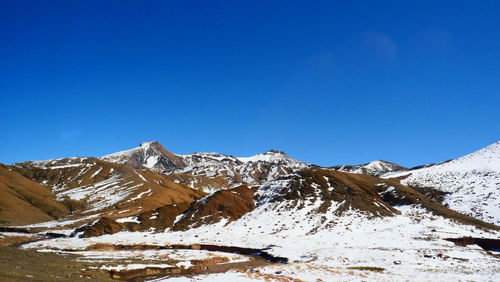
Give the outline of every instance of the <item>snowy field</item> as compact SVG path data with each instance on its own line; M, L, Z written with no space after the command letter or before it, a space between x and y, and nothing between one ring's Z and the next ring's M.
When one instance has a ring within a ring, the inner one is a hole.
M235 272L197 276L194 281L216 281L244 279L262 280L268 275L272 277L290 277L307 281L329 281L333 280L422 281L500 281L500 259L473 244L463 248L443 239L443 238L469 236L491 238L498 238L499 232L483 231L471 226L462 225L450 220L428 214L425 210L415 207L405 206L399 207L401 215L368 220L364 215L352 211L341 217L332 218L336 224L322 227L320 221L299 221L304 211L291 210L280 215L269 211L264 204L239 220L224 226L224 222L180 232L151 233L137 232L124 232L92 238L62 238L30 243L27 248L58 250L80 250L79 254L90 259L106 258L116 255L117 257L142 256L157 261L159 253L144 251L140 254L84 252L84 249L95 244L151 245L192 244L198 243L255 248L266 248L274 255L289 258L289 264L274 264L259 268L250 273ZM201 251L192 251L187 257L197 257Z

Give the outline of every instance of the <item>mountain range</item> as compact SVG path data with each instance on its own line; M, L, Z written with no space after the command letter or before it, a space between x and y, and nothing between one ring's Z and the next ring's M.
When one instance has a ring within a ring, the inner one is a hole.
M376 245L384 244L393 250L409 252L408 258L399 258L409 264L421 261L421 248L428 248L434 257L438 252L451 254L453 247L436 241L451 235L472 236L498 233L500 229L500 142L453 160L407 168L381 159L358 165L341 165L322 167L293 159L281 151L272 150L249 157L236 157L219 153L176 154L168 151L157 141L141 143L138 147L100 157L76 157L39 161L29 161L0 166L0 222L5 227L33 234L59 234L60 239L49 239L29 244L29 248L59 250L79 250L92 247L96 243L136 245L156 242L160 239L174 244L226 244L265 249L275 255L300 264L308 271L297 270L298 276L292 275L289 268L278 267L280 271L299 278L312 271L313 265L324 267L342 265L342 259L330 257L321 246L326 244L338 252L341 246L352 248L354 253L344 253L350 263L357 264L367 263L381 265L392 275L399 264L386 265L379 255L392 255L381 249L370 249L365 243L356 240L373 234L369 241ZM478 278L494 278L495 263L486 257L476 256L494 269ZM426 267L451 267L447 261L436 263L425 262ZM427 239L417 248L408 242L418 237ZM364 251L371 250L367 258L352 259ZM412 268L407 277L415 278L416 269ZM476 261L472 259L464 266L471 268ZM402 227L406 224L414 224L412 228ZM389 240L404 240L397 244Z

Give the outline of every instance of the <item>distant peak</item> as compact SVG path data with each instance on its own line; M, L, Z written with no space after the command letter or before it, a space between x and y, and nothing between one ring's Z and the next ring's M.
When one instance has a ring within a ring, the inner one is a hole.
M149 142L142 142L140 143L140 147L148 147L152 145L159 145L161 144L157 141L151 141Z
M272 155L277 154L286 155L286 153L285 152L273 149L272 149L270 150L269 150L263 153L263 154L268 155Z
M369 164L386 164L393 165L394 163L388 161L382 160L374 160L368 163Z

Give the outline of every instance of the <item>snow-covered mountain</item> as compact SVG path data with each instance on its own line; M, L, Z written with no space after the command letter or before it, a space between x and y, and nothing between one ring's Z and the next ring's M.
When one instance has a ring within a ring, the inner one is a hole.
M383 177L388 178L408 176L400 181L404 184L419 187L430 187L447 193L443 202L452 209L494 224L500 225L500 141L477 151L459 158L441 163L416 168L401 172L385 173Z
M315 166L292 159L283 152L272 150L249 157L236 157L219 153L195 153L179 155L169 152L159 142L142 142L139 147L101 157L100 160L128 166L133 168L162 173L169 180L209 193L241 186L258 187L265 183ZM438 192L440 200L452 209L494 224L500 224L500 143L498 142L476 152L460 158L435 164L424 165L409 169L393 163L379 160L364 164L351 166L335 166L328 169L387 178L400 178L402 184L411 185L421 192L425 189ZM47 168L52 170L85 167L97 161L92 158L67 158L52 160L23 162L17 166ZM70 180L62 181L56 185L66 184ZM47 179L42 179L42 184L49 183ZM103 175L102 181L110 181ZM93 173L99 174L97 167Z
M184 184L201 189L208 192L244 185L257 185L274 178L311 166L312 165L292 159L283 152L272 150L249 157L238 158L230 155L203 152L180 155L173 154L165 149L157 142L142 142L140 147L104 156L99 159L110 162L130 165L136 168L147 168L162 173L169 174L171 179Z
M498 259L477 246L456 246L445 238L469 236L494 237L499 234L495 227L452 211L393 179L382 179L362 174L353 174L318 168L305 170L265 182L257 188L253 198L250 189L243 187L219 191L199 199L173 221L173 228L168 228L163 232L115 232L109 235L86 238L63 238L34 242L25 247L36 249L46 249L56 252L76 252L86 259L121 258L124 262L117 266L108 261L102 269L116 270L112 275L124 275L133 271L146 276L148 272L158 276L158 269L172 269L176 264L158 264L174 256L177 263L179 256L175 246L187 246L189 254L179 266L194 267L201 262L197 258L202 255L224 263L228 262L220 258L229 255L224 253L210 254L203 250L203 246L221 246L227 250L235 246L257 250L254 254L266 252L282 262L253 267L248 271L219 274L207 274L202 281L296 281L329 281L338 279L352 281L418 281L455 281L464 280L498 281ZM144 219L148 220L162 216L157 213L135 219L142 224Z
M37 205L42 208L58 206L67 213L52 217L39 216L51 221L20 226L30 232L48 232L65 237L35 241L25 247L67 253L75 252L87 259L99 260L98 268L116 278L127 279L151 275L193 275L208 265L218 269L228 262L232 265L243 264L249 279L300 279L308 281L351 280L498 280L498 260L487 251L497 247L466 246L480 237L498 238L500 227L462 214L455 210L498 224L500 169L500 146L499 142L464 157L441 163L408 169L385 161L378 161L356 166L318 167L292 159L283 152L273 150L249 157L237 157L216 153L197 153L177 155L167 151L157 142L143 142L139 147L98 158L87 157L25 162L4 167L0 180L10 188L12 182L28 183L50 200L51 205ZM450 209L425 194L426 188L447 192L444 202ZM270 264L254 258L265 253L282 262ZM39 203L39 199L23 196L24 204ZM2 207L11 215L18 211L5 203ZM460 247L454 245L448 238L462 242ZM247 248L246 256L238 251ZM239 255L227 254L231 249Z
M186 166L183 159L165 149L161 144L156 141L151 142L142 142L139 147L128 150L118 152L101 157L102 160L114 163L125 164L137 168L147 168L159 172L167 172L177 168Z
M404 167L387 161L380 160L376 160L368 163L357 165L343 165L331 167L330 168L335 170L353 173L366 174L374 176L378 176L386 173L398 171L404 171L408 169Z

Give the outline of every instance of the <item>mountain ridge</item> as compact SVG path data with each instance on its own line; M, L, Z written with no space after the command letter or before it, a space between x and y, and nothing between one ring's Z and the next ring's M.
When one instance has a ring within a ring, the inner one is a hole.
M313 165L295 160L282 151L271 150L248 157L238 157L212 152L201 152L177 155L168 151L157 141L142 142L138 147L106 155L100 158L78 157L40 161L30 161L14 164L14 167L49 169L55 170L74 169L101 161L123 165L141 170L159 173L170 181L209 193L244 186L258 188L270 181L298 173L304 169L321 168ZM385 178L395 178L402 183L414 187L419 191L438 191L442 202L457 211L497 224L499 215L497 211L500 207L494 203L499 199L498 184L500 177L500 142L496 142L491 145L459 158L438 163L408 168L386 161L378 160L359 165L349 166L345 165L329 167L323 169L375 176ZM104 181L108 177L96 170L94 173ZM51 181L35 179L44 185L53 185ZM444 177L429 173L438 170L440 175L446 172ZM465 182L468 188L464 189L464 179L470 179ZM476 182L487 189L480 189ZM447 178L440 182L436 180Z
M3 167L8 172L48 195L52 204L65 206L67 213L51 216L41 213L37 219L25 222L9 220L8 215L36 213L30 209L19 210L0 199L0 220L5 220L3 230L20 230L46 239L26 244L24 248L66 253L76 252L86 258L117 257L111 264L99 267L114 275L123 269L130 275L145 275L190 270L200 255L215 263L229 260L222 253L208 254L203 250L245 250L280 258L281 264L268 265L273 269L257 268L258 272L278 274L285 270L292 277L301 277L309 281L311 272L321 273L322 280L328 280L342 269L365 269L367 265L379 269L392 280L401 278L401 272L413 271L412 278L436 274L436 270L455 273L456 277L485 277L492 280L499 268L489 246L456 247L452 242L477 242L474 238L498 236L500 227L494 222L500 208L497 204L499 176L496 170L499 157L498 143L457 159L411 170L385 161L374 161L358 166L319 167L293 159L280 151L272 150L249 157L237 157L216 153L197 153L177 155L167 151L157 142L146 142L135 148L98 158L82 157L40 161L29 161ZM0 191L9 191L10 183L0 176ZM177 248L184 249L185 261L169 260L178 256ZM470 273L483 273L486 265L489 272L480 276L471 276ZM149 261L141 266L134 261ZM463 189L464 180L469 186Z

